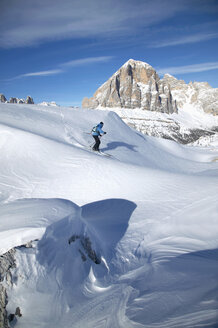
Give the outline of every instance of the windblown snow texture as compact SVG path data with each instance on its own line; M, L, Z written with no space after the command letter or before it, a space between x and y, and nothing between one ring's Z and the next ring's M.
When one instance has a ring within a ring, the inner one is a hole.
M0 160L1 164L0 185L0 251L2 255L15 248L15 267L10 268L12 286L5 279L1 283L6 287L8 300L6 309L8 314L15 314L18 307L22 316L16 315L10 325L18 327L62 328L139 327L216 327L218 323L218 264L217 260L218 238L218 209L217 205L218 183L218 153L215 143L206 147L184 146L171 141L146 136L130 128L113 112L98 110L87 110L48 106L0 104ZM99 156L85 148L93 141L88 131L99 121L103 121L107 135L102 138L101 150L113 156ZM22 246L31 241L30 248Z

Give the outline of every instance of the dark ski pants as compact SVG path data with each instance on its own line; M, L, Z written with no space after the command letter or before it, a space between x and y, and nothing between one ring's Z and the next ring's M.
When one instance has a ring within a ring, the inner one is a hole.
M95 144L92 149L96 151L99 151L99 146L101 142L100 143L100 139L99 136L97 136L93 135L93 137L95 140Z

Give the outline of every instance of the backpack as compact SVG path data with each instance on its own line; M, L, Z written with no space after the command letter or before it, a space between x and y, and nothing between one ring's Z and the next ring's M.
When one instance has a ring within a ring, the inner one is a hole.
M97 125L93 127L91 132L96 132L97 134L98 130L97 132L98 126L99 125Z

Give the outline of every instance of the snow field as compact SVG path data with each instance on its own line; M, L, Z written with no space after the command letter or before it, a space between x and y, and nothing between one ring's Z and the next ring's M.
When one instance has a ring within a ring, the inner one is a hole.
M113 112L98 110L89 110L8 104L0 104L0 159L1 163L0 186L0 224L1 254L13 247L22 245L37 238L32 248L19 248L16 252L16 267L13 272L13 286L8 292L9 302L6 310L13 314L17 306L21 307L22 317L17 319L16 327L114 327L212 327L218 323L217 309L218 271L217 253L218 241L218 207L217 203L218 181L218 164L211 161L218 152L198 147L186 147L170 141L147 137L131 129ZM113 156L109 158L97 155L88 149L93 138L88 134L93 126L100 121L104 122L104 130L108 132L101 140L101 149Z

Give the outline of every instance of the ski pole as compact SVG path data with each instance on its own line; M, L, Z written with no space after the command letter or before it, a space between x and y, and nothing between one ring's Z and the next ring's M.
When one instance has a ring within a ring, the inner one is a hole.
M93 147L95 143L96 142L94 142L90 144L89 147Z
M89 145L89 147L93 147L95 143L95 141ZM104 135L100 135L99 138L100 138Z

